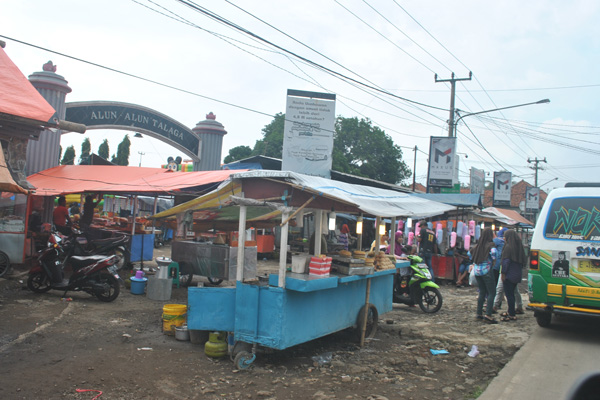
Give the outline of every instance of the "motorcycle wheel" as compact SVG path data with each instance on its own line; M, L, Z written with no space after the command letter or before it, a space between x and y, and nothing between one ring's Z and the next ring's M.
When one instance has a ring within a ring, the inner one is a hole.
M360 340L362 327L364 326L365 316L365 307L368 306L367 317L366 329L365 334L365 339L373 338L377 330L378 322L378 312L376 307L372 304L362 306L357 317L357 327L359 340Z
M426 313L434 313L440 310L443 302L441 294L437 288L425 287L422 292L422 296L419 300L419 305L422 311Z
M190 286L193 280L193 269L192 265L186 262L180 262L179 265L180 270L179 281L181 286L186 287Z
M103 286L103 290L94 289L94 293L97 298L101 301L106 302L110 302L116 299L120 292L120 286L118 281L113 275L106 273L102 273L99 277L96 284L100 284Z
M122 248L116 248L110 252L110 255L116 255L119 259L119 261L115 264L118 270L122 270L126 264L126 255Z
M49 277L42 271L38 271L33 273L29 275L27 282L27 287L32 291L36 293L45 293L51 289L51 285Z
M0 250L0 277L1 277L7 273L7 272L10 268L10 263L8 255L4 252Z

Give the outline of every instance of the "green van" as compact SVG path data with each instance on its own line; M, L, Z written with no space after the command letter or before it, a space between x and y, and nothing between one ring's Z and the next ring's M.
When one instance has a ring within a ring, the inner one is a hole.
M529 302L528 309L533 310L538 324L543 327L547 327L551 324L552 314L582 316L600 316L600 183L568 183L565 187L553 190L549 195L540 213L531 242L528 279Z

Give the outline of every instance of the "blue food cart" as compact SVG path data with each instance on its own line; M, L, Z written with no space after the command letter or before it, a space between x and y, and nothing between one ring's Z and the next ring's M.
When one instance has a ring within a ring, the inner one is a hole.
M325 214L328 210L331 218L337 212L373 215L380 217L439 215L453 207L398 192L370 187L364 187L317 177L282 171L266 171L262 170L232 174L230 181L225 182L214 192L154 216L154 218L166 218L182 212L192 213L195 221L200 221L201 226L225 224L232 214L227 208L236 207L237 230L240 235L239 242L244 243L247 225L259 228L275 218L281 229L279 271L268 276L268 281L248 280L244 277L244 246L238 247L235 287L188 287L188 328L192 330L233 332L235 344L231 354L237 368L244 369L254 361L257 345L282 350L351 327L358 327L362 340L374 336L377 326L378 316L392 310L393 278L397 268L408 266L408 261L397 263L388 269L370 271L364 275L348 275L333 273L328 276L313 276L308 274L290 273L286 271L288 224L299 213L309 210L315 217L315 237L321 236ZM315 242L315 254L321 254L320 241Z

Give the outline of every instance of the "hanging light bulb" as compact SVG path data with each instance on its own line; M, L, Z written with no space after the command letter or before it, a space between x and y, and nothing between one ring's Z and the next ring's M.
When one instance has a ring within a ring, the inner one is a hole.
M363 230L363 217L361 216L359 216L357 220L356 227L356 233L359 235L361 235Z
M385 223L381 223L379 226L379 234L380 236L384 236L386 232L386 227Z
M412 218L407 218L406 225L408 228L412 228Z
M333 211L329 213L329 217L328 226L329 230L331 231L335 230L336 224L336 213Z
M495 224L492 224L492 231L495 231L496 229Z
M480 228L482 231L485 227L485 225L483 221L480 226Z

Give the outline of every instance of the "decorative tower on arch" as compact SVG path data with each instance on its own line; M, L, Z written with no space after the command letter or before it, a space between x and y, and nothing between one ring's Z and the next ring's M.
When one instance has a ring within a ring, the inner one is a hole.
M200 146L198 154L201 161L194 162L194 171L202 171L219 170L221 167L221 157L223 137L227 132L222 124L216 121L216 116L211 112L206 115L206 120L200 122L192 130L200 139Z
M64 77L55 73L57 68L50 60L43 67L43 71L33 73L28 77L31 83L45 99L56 111L59 119L64 121L65 115L65 103L66 95L72 91ZM38 141L30 140L27 147L26 160L26 172L28 176L38 172L59 165L61 130L45 130L40 135Z

